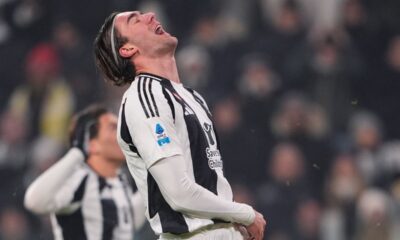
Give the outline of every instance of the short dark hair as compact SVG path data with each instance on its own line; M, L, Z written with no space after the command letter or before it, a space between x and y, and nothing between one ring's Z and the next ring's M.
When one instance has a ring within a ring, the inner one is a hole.
M134 79L136 75L136 70L134 64L130 60L130 58L124 58L118 54L118 49L124 44L128 41L128 38L122 36L114 26L114 34L115 48L117 61L115 60L111 44L111 32L114 19L119 12L114 12L108 16L103 24L100 29L95 39L94 44L94 50L95 62L98 69L99 69L106 80L111 82L117 86L122 86L131 83Z
M73 143L77 135L84 134L84 130L89 132L89 139L92 139L98 136L99 128L99 120L101 116L111 112L107 108L102 105L98 104L93 104L79 112L74 115L71 122L70 126L69 137L69 142L72 147Z

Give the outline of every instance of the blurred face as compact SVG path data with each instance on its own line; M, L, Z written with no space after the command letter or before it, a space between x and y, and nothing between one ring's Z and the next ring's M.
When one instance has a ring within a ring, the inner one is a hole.
M373 127L369 127L367 126L365 127L361 127L357 130L355 138L357 145L362 148L371 149L375 148L379 143L380 142L380 138L379 133L377 129Z
M116 162L114 163L122 164L125 160L124 156L117 142L117 117L111 113L107 113L102 115L99 119L99 128L97 137L91 141L95 141L97 146L94 154L97 154L109 161Z
M391 41L389 48L387 52L387 60L389 65L394 69L398 71L400 71L400 36L395 36Z
M354 164L354 160L349 156L343 155L345 156L339 156L334 165L333 170L334 175L340 178L354 178L357 174L356 166Z
M298 13L295 10L286 8L287 9L283 9L280 15L277 20L277 26L280 31L288 33L296 32L299 29L301 20L299 17Z
M177 39L166 32L156 18L154 13L149 12L143 14L138 11L133 11L131 12L125 12L118 14L115 18L115 27L123 37L128 38L128 43L121 48L128 48L126 49L134 48L134 54L138 53L142 55L157 57L160 54L170 52L175 50L177 43ZM120 54L123 56L120 49Z
M361 24L364 20L365 16L365 12L362 5L361 5L360 1L356 0L351 0L347 2L344 7L344 19L347 25L352 26L357 26Z
M302 235L311 237L313 236L317 236L319 232L320 227L320 223L321 211L320 206L317 202L313 200L309 200L309 201L302 203L299 207L297 211L297 223L302 234Z
M241 120L239 111L240 111L238 104L234 102L231 100L226 100L217 104L214 112L216 124L218 129L223 133L225 133L233 131L237 128Z
M27 220L25 216L19 211L16 209L10 208L6 208L3 212L0 217L0 230L2 233L2 237L4 237L4 239L26 239L28 235L27 226Z
M0 120L0 135L2 140L7 143L12 145L17 144L24 141L24 139L26 136L26 126L22 118L10 112L9 113L5 113Z
M348 155L344 155L338 157L335 161L332 171L332 176L330 182L330 191L333 196L338 200L342 202L346 202L350 200L354 200L361 189L360 181L356 166L355 166L353 157Z
M303 161L302 156L299 150L295 145L287 144L279 144L275 149L272 158L272 174L276 180L283 182L295 180L302 177L303 171Z
M41 87L51 81L56 74L56 70L54 69L54 65L53 63L39 60L35 60L27 64L26 71L26 75L27 79L31 85Z
M58 26L54 29L54 33L53 36L55 44L60 48L66 50L70 48L73 48L77 44L79 40L79 36L76 30L72 24L68 22L62 22L61 24L57 25Z
M252 63L245 69L243 78L246 90L248 93L255 97L264 97L271 93L276 87L274 75L266 65L262 63Z
M283 117L286 121L292 131L304 128L305 124L306 116L306 108L305 103L300 99L294 98L289 100L285 103L285 105L283 111Z

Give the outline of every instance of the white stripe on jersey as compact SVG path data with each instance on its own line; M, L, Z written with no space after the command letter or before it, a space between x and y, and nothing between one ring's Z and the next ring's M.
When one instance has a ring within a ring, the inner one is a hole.
M88 174L88 180L86 185L85 194L82 203L82 211L84 218L88 219L94 219L91 221L85 221L85 230L89 240L101 239L103 231L103 227L98 225L104 221L102 214L102 209L100 201L99 186L98 176L94 174Z
M154 232L158 234L169 232L177 234L185 232L191 232L201 227L215 223L210 219L194 218L178 212L173 211L165 201L159 190L157 185L147 170L153 164L160 159L179 154L183 155L190 177L200 185L227 200L232 201L232 189L223 175L221 158L217 138L209 112L204 100L198 93L189 91L180 84L175 83L163 78L149 74L140 74L135 78L130 87L125 93L122 100L119 116L118 131L118 141L126 157L129 169L147 207L146 215ZM145 93L141 87L146 78L150 87ZM159 116L151 115L150 109L158 108ZM132 145L136 148L137 152L132 151ZM193 132L197 132L199 134L194 137ZM149 103L144 99L149 96ZM155 99L153 104L151 96ZM161 139L167 141L157 142Z
M70 189L70 193L75 193L75 195L67 196L62 193L67 192L60 190L60 194L56 197L67 206L56 213L51 215L51 220L53 228L54 238L57 240L64 240L64 236L74 236L73 232L66 232L81 227L73 225L82 222L86 239L91 240L103 240L107 239L132 240L134 232L133 215L130 211L132 208L132 198L133 194L129 186L118 177L105 179L100 177L87 166L82 164L62 188ZM104 221L110 221L102 210L105 209L104 201L108 201L112 206L114 203L115 209L109 209L111 213L116 213L115 226L109 229L109 238L104 237L105 232L104 225ZM82 199L75 202L71 202L75 197L77 191L86 176L86 180L82 189L83 193ZM72 221L65 227L59 220L68 218L79 221ZM101 178L105 185L100 192ZM69 203L65 204L63 197L68 199ZM81 215L77 214L80 210ZM79 216L74 219L73 216ZM76 236L82 238L82 236Z

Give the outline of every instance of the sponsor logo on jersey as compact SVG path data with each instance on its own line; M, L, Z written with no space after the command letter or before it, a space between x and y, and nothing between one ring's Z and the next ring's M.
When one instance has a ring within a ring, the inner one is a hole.
M215 149L213 150L208 147L206 149L206 153L208 160L209 167L212 169L221 168L223 167L223 163L221 159L221 155L219 150L217 149Z
M165 131L165 130L160 123L157 123L155 129L156 136L157 138L157 142L159 146L164 146L162 145L168 144L170 143L170 139L167 135Z

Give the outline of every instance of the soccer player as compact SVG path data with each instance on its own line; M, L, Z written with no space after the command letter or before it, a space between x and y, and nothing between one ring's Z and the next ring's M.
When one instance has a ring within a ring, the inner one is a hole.
M119 86L130 84L122 99L118 123L118 141L126 157L129 169L145 202L146 208L146 215L154 232L162 239L262 239L266 222L261 214L248 205L234 202L231 186L223 175L223 166L219 143L210 112L203 98L196 92L183 86L179 78L174 55L178 40L165 31L152 12L144 14L136 11L111 14L105 21L98 34L94 43L95 58L97 66L108 80ZM248 236L244 238L237 227L246 228Z
M25 196L25 206L34 213L41 214L51 214L51 220L55 240L109 240L113 239L124 240L132 240L134 231L142 226L145 220L143 201L138 193L133 193L127 180L120 170L121 165L126 161L118 145L116 137L117 125L117 116L101 106L94 105L77 114L73 120L70 138L72 147L62 159L39 176L29 187Z

